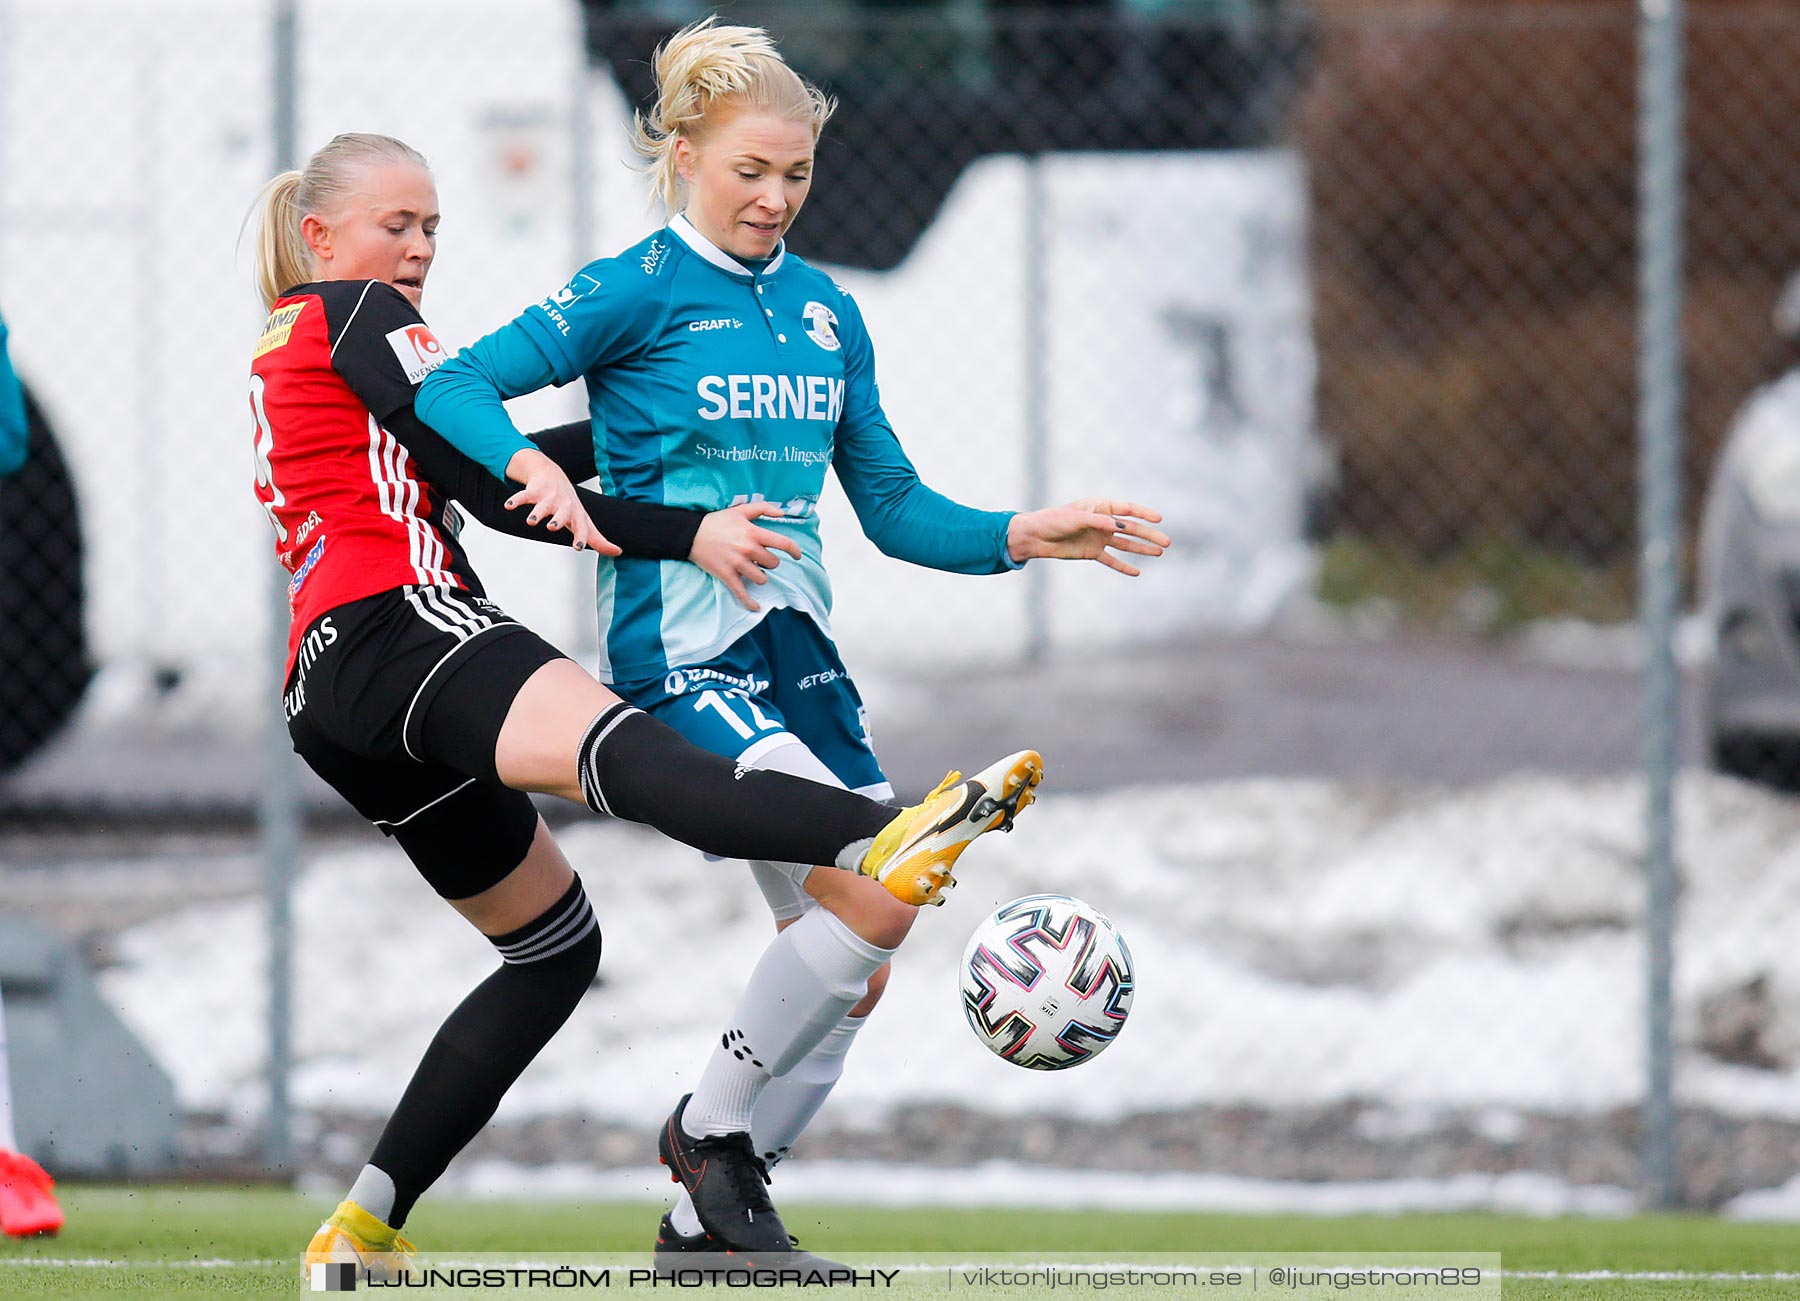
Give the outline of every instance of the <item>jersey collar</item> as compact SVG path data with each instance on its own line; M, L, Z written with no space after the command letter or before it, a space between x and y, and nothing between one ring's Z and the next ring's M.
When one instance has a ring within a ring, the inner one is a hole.
M759 275L725 252L700 233L683 214L677 214L669 221L669 229L703 260L732 276L747 281L766 280L774 276L785 262L785 240L778 242L774 255Z

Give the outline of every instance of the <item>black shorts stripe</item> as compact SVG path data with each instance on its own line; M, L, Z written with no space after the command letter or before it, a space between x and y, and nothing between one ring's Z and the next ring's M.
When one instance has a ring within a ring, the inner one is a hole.
M493 625L495 621L469 604L457 589L445 587L419 586L405 589L407 599L423 620L434 628L461 639L471 636Z
M525 631L521 625L510 621L490 626L470 635L459 635L460 639L446 650L419 685L407 707L400 733L403 747L410 758L421 759L419 732L423 704L430 701L441 682L454 672L460 659L475 648L483 633L494 634Z
M470 785L480 779L469 777L451 789L439 795L402 817L390 820L382 819L372 819L374 825L388 831L405 826L416 818L428 812L436 806L452 798Z

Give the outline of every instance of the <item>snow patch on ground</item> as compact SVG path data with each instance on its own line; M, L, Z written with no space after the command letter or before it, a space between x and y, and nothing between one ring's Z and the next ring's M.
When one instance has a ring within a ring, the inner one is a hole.
M1588 1111L1636 1103L1643 1089L1643 907L1640 782L1520 775L1472 789L1294 780L1248 780L1041 799L1013 833L971 849L949 907L923 914L829 1107L836 1123L881 1128L897 1101L923 1096L993 1112L1107 1117L1200 1104L1311 1105L1342 1099L1380 1100L1393 1108ZM571 1112L652 1125L696 1078L712 1038L772 931L758 893L740 864L714 862L640 828L598 822L558 836L586 883L605 932L604 980L507 1098L499 1119ZM1684 880L1677 962L1681 1100L1746 1115L1800 1116L1800 813L1791 802L1728 780L1690 773L1680 785L1678 812ZM318 854L296 889L298 1107L387 1111L442 1017L496 964L490 946L435 898L395 849L379 846ZM991 906L1042 889L1073 892L1109 913L1130 940L1140 985L1131 1022L1106 1054L1072 1073L1032 1074L992 1058L966 1030L957 999L956 963L969 932ZM184 1105L251 1118L261 1109L267 955L260 904L242 901L200 905L123 932L102 987L174 1076ZM1761 978L1773 1010L1763 1038L1783 1065L1771 1070L1724 1064L1694 1050L1700 1001Z

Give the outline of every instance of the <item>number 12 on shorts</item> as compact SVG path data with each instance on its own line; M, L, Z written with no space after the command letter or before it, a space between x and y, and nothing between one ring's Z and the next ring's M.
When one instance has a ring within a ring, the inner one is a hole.
M740 691L721 692L712 688L699 693L692 706L696 712L712 709L744 740L754 739L758 733L781 729L781 723L766 716L751 697ZM748 710L754 723L746 723L726 702L727 695L738 701Z

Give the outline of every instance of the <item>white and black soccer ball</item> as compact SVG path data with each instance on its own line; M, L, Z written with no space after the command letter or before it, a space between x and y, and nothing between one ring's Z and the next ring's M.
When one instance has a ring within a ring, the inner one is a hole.
M1002 905L976 928L965 950L961 967L961 998L966 1017L977 1038L1000 1058L1030 1070L1059 1070L1089 1061L1114 1041L1130 1012L1135 984L1132 958L1123 937L1105 915L1079 899L1059 894L1037 894Z

